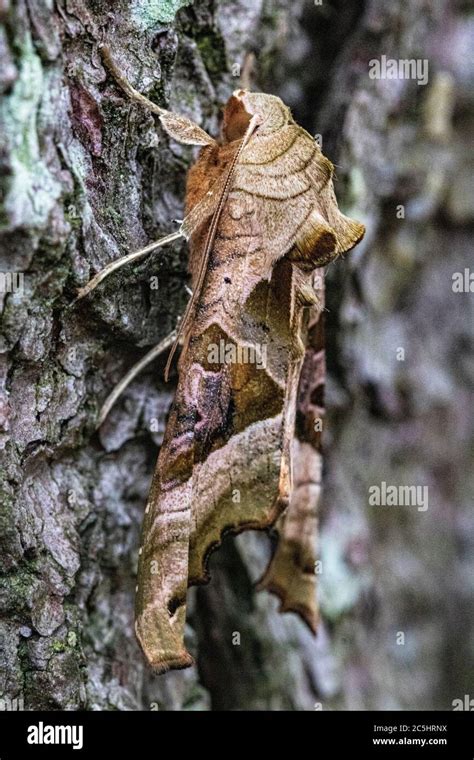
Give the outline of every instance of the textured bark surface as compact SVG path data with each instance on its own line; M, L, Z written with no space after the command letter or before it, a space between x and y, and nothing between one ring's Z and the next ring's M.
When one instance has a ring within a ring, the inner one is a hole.
M369 0L366 4L225 0L191 2L139 0L109 4L100 0L21 1L0 3L1 272L25 272L23 286L3 294L0 422L2 426L0 697L21 700L27 709L83 709L451 709L452 700L472 691L472 515L468 510L473 475L468 462L472 381L472 293L453 291L452 275L469 266L468 239L473 220L468 144L473 122L473 92L467 52L473 24L463 3ZM249 51L256 53L256 88L280 94L306 129L322 136L324 153L338 166L337 194L344 212L367 223L366 241L329 270L327 301L328 409L323 437L326 460L322 520L320 590L322 624L316 640L293 615L278 616L276 599L253 590L271 550L267 536L253 533L227 540L211 560L212 584L191 595L188 642L198 668L154 678L148 673L133 634L133 601L140 522L173 388L164 384L160 360L135 381L99 433L93 432L100 403L132 363L173 328L186 303L186 249L177 245L113 276L79 307L69 308L77 288L107 262L175 229L172 219L181 218L185 175L193 151L168 140L152 116L129 102L105 74L97 49L106 40L129 81L158 103L191 116L210 133L217 133L219 107L238 84L238 69ZM369 60L379 57L428 59L429 82L370 79ZM381 484L429 486L429 508L369 506L369 487Z

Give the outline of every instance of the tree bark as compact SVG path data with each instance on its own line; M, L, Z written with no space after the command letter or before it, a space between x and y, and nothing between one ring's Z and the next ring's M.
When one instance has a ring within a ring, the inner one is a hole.
M1 437L2 444L0 696L32 709L62 710L289 709L451 709L452 700L468 693L470 625L462 623L471 600L466 546L473 533L468 511L469 394L473 375L468 353L470 293L454 293L452 276L468 267L468 229L473 217L466 158L474 101L465 56L470 25L461 3L371 0L365 4L229 0L137 0L110 5L102 0L21 1L0 4L1 182L0 246L3 277ZM240 69L254 53L255 89L279 94L309 131L321 136L323 152L337 165L337 194L344 212L368 225L364 243L328 271L326 327L329 382L325 428L325 494L322 514L320 594L323 621L316 640L293 614L279 616L277 600L253 589L271 549L268 536L251 533L227 540L211 560L211 585L190 592L189 641L198 666L154 678L147 670L133 633L133 603L140 522L174 386L163 384L163 358L136 379L97 434L95 425L101 402L132 364L173 329L187 302L186 248L176 244L114 274L81 304L71 307L77 288L108 262L176 229L174 220L182 217L185 174L194 152L168 139L153 116L128 101L104 70L98 48L105 41L131 84L159 104L189 116L217 135L219 108L239 82ZM370 488L382 484L428 486L428 508L371 505ZM370 60L381 58L428 60L428 82L370 78Z

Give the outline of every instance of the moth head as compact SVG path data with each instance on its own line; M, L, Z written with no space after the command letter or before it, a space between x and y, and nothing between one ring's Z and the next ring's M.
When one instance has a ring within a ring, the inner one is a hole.
M252 117L256 116L258 121L258 132L265 135L274 132L293 122L290 110L277 96L260 93L249 92L248 90L240 89L234 91L224 108L223 131L225 139L229 142L243 137Z

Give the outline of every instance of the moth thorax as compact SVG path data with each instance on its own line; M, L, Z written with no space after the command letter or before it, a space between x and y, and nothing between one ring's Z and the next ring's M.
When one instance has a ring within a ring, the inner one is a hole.
M243 137L249 125L251 119L251 115L247 111L242 100L234 94L229 99L224 109L222 132L224 138L228 143Z

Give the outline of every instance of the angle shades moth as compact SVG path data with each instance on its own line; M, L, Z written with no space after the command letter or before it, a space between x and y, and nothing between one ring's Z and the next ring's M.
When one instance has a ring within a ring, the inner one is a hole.
M290 111L277 96L236 89L224 108L220 139L215 140L187 118L165 111L134 91L117 70L106 49L103 58L120 86L133 98L153 110L172 139L202 147L187 175L185 218L178 233L125 258L129 260L181 235L188 239L192 296L178 329L174 346L183 344L178 366L178 383L146 505L139 554L136 600L136 634L147 660L156 673L194 663L184 644L187 587L208 581L207 558L226 532L273 528L279 538L270 564L259 585L278 595L282 611L296 611L314 632L317 624L315 545L321 477L320 424L323 415L324 353L323 322L324 292L323 267L361 241L365 226L344 216L338 209L333 186L333 165L322 153L316 141L294 121ZM90 284L81 290L80 297L92 290ZM95 276L94 287L108 271ZM169 354L166 375L175 349Z

